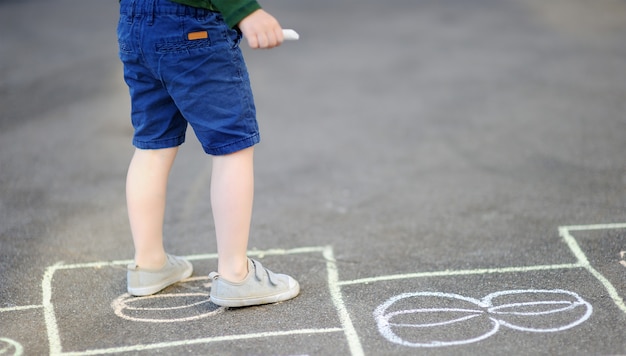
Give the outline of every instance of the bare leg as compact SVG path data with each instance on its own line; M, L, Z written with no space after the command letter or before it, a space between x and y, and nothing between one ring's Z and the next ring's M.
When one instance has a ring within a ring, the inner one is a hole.
M232 154L221 156L214 156L213 161L211 187L211 200L216 230L218 257L218 272L225 279L235 282L243 280L247 274L247 252L252 212L254 188L253 159L254 148L250 147Z
M152 150L136 149L130 164L127 175L126 188L128 212L135 250L135 263L142 268L155 269L161 268L165 264L166 258L163 243L163 227L168 176L177 153L178 147L164 149Z

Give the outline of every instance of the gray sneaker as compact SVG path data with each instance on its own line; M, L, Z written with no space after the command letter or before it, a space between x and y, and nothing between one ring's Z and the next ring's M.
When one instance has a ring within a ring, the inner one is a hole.
M287 300L295 297L300 293L300 288L298 282L290 276L282 274L276 274L266 269L256 260L248 259L248 274L243 281L236 283L229 282L221 278L217 273L213 272L208 276L212 281L210 295L210 299L214 304L227 307L239 307L273 303Z
M193 271L193 267L190 262L180 257L170 255L166 255L167 257L165 266L158 270L143 269L134 264L128 265L127 276L127 285L128 293L135 296L146 296L156 293L169 286L186 278L190 277Z

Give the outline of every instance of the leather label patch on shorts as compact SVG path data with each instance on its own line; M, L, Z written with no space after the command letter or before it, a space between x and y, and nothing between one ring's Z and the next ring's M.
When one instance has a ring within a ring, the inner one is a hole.
M202 39L206 39L208 38L208 34L207 31L197 31L199 32L194 32L188 33L188 40L195 40Z

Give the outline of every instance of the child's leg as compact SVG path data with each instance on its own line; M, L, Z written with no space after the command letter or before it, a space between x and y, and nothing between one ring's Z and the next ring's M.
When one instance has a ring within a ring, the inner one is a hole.
M263 267L260 262L247 258L247 249L252 210L254 184L253 171L253 148L250 147L232 154L214 157L211 188L211 197L217 237L218 261L218 273L208 274L211 281L210 299L215 304L228 307L238 307L280 302L293 298L299 294L300 288L298 282L288 275L274 273Z
M231 154L220 156L214 156L213 161L211 187L211 200L216 230L218 257L218 271L223 278L234 282L242 280L246 277L248 270L247 251L252 211L254 189L253 158L254 147L250 147Z
M163 149L151 150L136 149L128 170L126 186L128 212L135 249L135 264L142 268L155 269L163 267L166 257L163 245L163 227L168 176L179 147Z

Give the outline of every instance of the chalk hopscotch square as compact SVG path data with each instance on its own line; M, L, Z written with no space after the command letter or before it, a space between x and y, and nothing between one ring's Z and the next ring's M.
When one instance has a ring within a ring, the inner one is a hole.
M594 313L608 320L621 318L615 313L614 306L626 313L622 294L626 285L623 283L626 252L624 232L602 233L605 241L599 242L597 237L588 235L579 242L572 234L579 236L580 232L615 229L626 230L626 224L559 227L559 233L575 257L575 263L529 266L517 266L468 270L450 270L431 272L419 272L367 278L338 282L346 301L353 295L368 295L371 299L358 304L350 303L346 309L349 314L362 315L372 311L376 327L358 317L353 324L354 332L359 334L365 349L376 349L382 352L398 352L398 345L406 346L405 351L416 347L431 348L474 344L480 341L480 353L495 345L494 354L504 346L492 335L514 335L507 338L507 347L519 342L520 349L524 347L524 339L514 334L518 331L535 334L535 341L546 347L562 348L553 336L545 337L554 332L565 332L573 328L584 335L593 333L592 323L584 323L594 312L593 306L581 296L597 301L605 296L607 291L614 305L601 304L603 308ZM572 346L571 353L577 353L585 349L586 342ZM392 296L386 295L389 289L400 293ZM574 292L568 281L577 281ZM376 306L374 300L385 301ZM467 297L467 293L479 294ZM494 290L498 285L503 290Z
M343 351L349 354L349 348L329 285L329 261L324 254L330 248L315 247L290 250L251 251L250 255L276 271L300 270L308 273L298 277L303 287L301 295L289 302L257 307L226 310L208 302L208 274L215 263L216 255L186 256L193 262L195 270L191 279L171 287L152 297L136 298L125 295L125 261L96 263L80 265L59 265L49 270L48 276L50 303L45 303L46 319L52 354L90 354L136 352L162 349L174 353L199 349L203 352L220 352L226 344L233 353L267 349L269 353L273 352L267 338L286 339L298 345L297 338L319 338L320 343L302 343L301 345L318 345L316 350L294 349L299 354Z
M351 300L351 296L368 295L367 299L359 299L359 303L347 303L347 310L352 315L368 315L369 318L353 318L354 327L360 338L364 350L376 350L381 354L414 354L418 348L435 352L436 347L445 353L459 350L451 347L464 346L463 351L470 354L499 354L504 348L525 349L530 339L541 345L542 349L558 349L564 352L576 353L585 349L584 343L563 345L563 340L553 333L571 331L592 333L594 325L584 322L591 316L592 307L582 296L593 296L600 286L598 282L582 268L566 268L557 270L525 271L479 271L474 274L463 271L449 271L445 277L435 272L430 276L426 273L401 279L396 276L379 276L377 280L345 281L340 282L345 301ZM572 288L570 280L578 280L582 287Z

